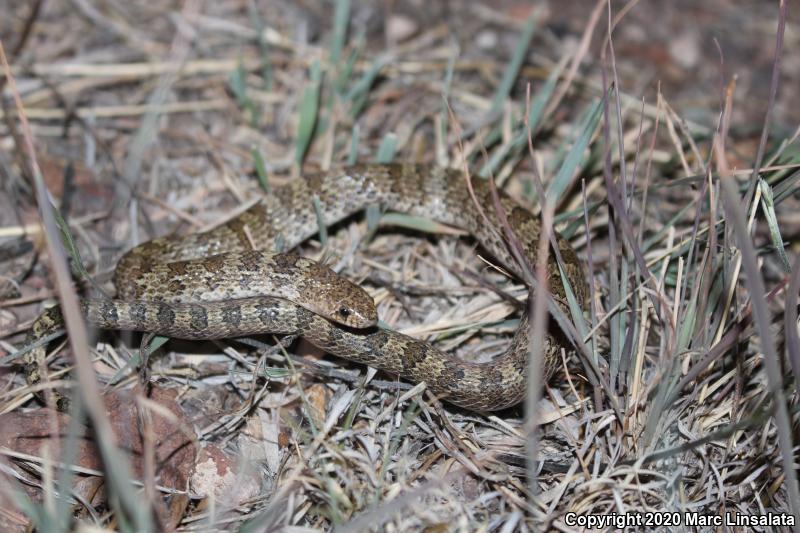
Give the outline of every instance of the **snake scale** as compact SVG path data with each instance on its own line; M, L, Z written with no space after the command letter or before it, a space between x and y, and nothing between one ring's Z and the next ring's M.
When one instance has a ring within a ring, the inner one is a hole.
M474 202L462 172L430 166L409 164L364 164L308 176L278 187L242 214L207 232L154 239L130 250L120 259L115 274L118 300L83 299L81 306L88 322L96 327L145 331L178 338L203 339L243 336L261 333L298 334L333 355L381 369L415 383L424 381L429 389L451 403L470 410L493 411L515 405L524 398L530 329L525 311L507 352L488 363L471 363L441 351L428 343L396 332L373 327L377 318L371 299L362 289L314 262L291 254L269 252L280 248L288 251L318 232L320 221L329 226L371 205L420 216L465 229L503 265L518 277L522 271L502 237L502 226L487 182L473 179ZM541 225L532 213L500 190L499 201L528 261L534 264ZM586 301L586 285L580 260L564 238L555 236L567 277L580 303ZM545 379L551 378L557 366L559 349L565 344L554 325L542 341ZM33 325L28 341L33 343L61 324L58 308L50 308ZM32 349L27 356L29 384L41 382L45 353L44 346ZM548 263L549 286L557 302L564 303L565 297L554 258ZM295 275L301 279L299 289L288 280ZM296 302L295 297L304 297L305 303Z

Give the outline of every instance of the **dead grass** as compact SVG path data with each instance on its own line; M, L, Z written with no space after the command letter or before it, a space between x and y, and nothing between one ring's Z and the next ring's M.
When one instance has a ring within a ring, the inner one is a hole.
M618 77L607 48L605 79L583 76L579 67L588 47L546 58L529 52L528 40L542 39L535 12L525 20L471 6L476 26L515 36L503 48L535 60L519 64L472 47L460 51L442 24L406 36L397 25L383 48L376 48L374 35L359 35L359 18L371 10L338 2L338 12L271 1L254 15L249 2L156 2L138 6L75 0L65 4L47 3L32 21L28 42L9 58L34 141L44 185L52 192L91 275L107 289L115 261L129 247L169 231L195 232L239 213L269 188L308 172L356 160L410 160L460 167L465 162L538 210L534 176L540 175L559 214L554 220L586 260L594 295L584 317L572 317L582 355L564 354L565 373L547 387L538 409L537 462L526 461L530 444L521 407L488 416L454 409L416 387L363 367L327 358L302 340L283 347L272 339L194 343L170 341L151 362L153 388L175 390L180 422L216 454L210 464L229 464L230 479L210 478L224 489L213 493L196 474L184 501L163 485L150 455L145 463L145 490L113 477L113 467L81 474L110 477L106 485L122 499L96 504L77 489L79 521L110 529L154 528L149 511L170 493L173 515L157 514L162 526L182 530L367 530L410 531L571 529L566 514L644 513L653 511L754 514L789 512L797 474L786 468L798 455L797 341L782 331L796 327L797 291L791 292L788 264L795 256L798 161L794 139L769 138L760 154L737 143L736 124L728 124L735 98L725 100L722 126L685 122L661 94L655 103L606 88ZM324 244L312 239L301 248L305 255L326 261L371 292L385 324L470 358L486 360L506 348L526 288L493 269L472 242L447 228L400 216L385 220L376 233L367 215L330 229ZM5 266L3 273L19 291L0 304L0 345L4 367L0 413L25 417L38 408L20 373L8 371L30 322L57 295L75 293L50 275L53 248L43 248L30 171L13 103L6 101L0 131L0 169L7 178L0 199L0 246L22 236L41 250L35 268ZM36 485L1 517L8 528L33 518L41 529L69 523L69 505L53 503L64 471L39 454L24 454L1 445L3 474L18 487ZM126 334L106 333L86 355L101 383L128 390L140 378L135 368L138 341ZM2 28L3 46L13 52L31 7L19 1ZM607 14L599 1L583 40L604 35ZM52 356L51 379L71 361L71 348ZM168 415L137 392L141 413ZM103 416L99 397L88 397L93 423ZM769 391L781 389L786 408L778 409ZM531 80L532 95L526 103L524 81ZM589 148L569 151L584 138ZM525 116L533 132L530 152Z

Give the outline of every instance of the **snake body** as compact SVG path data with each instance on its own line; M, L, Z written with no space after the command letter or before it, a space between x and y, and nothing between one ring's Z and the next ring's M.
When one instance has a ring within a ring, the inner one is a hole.
M524 311L508 351L488 363L467 362L441 351L426 342L395 332L368 326L375 317L354 284L339 286L336 275L308 260L289 255L308 286L294 293L312 293L319 309L287 299L290 295L265 291L259 284L283 286L290 276L272 274L262 264L275 256L253 250L291 249L319 231L320 222L331 225L372 204L467 229L484 248L519 278L522 271L502 237L502 226L490 188L484 180L472 180L472 195L461 171L409 164L377 164L351 166L298 179L276 189L242 214L208 232L154 239L131 250L119 261L114 277L120 300L84 300L81 305L89 323L104 328L141 330L179 338L202 339L241 336L267 332L299 334L328 353L387 371L415 383L426 382L428 388L451 403L471 410L492 411L515 405L524 398L530 329L527 315ZM526 259L534 265L541 226L533 214L500 190L499 203ZM579 258L564 238L555 236L566 275L579 302L586 301L586 287ZM557 330L543 338L544 377L549 380L557 366L559 346L564 345ZM48 310L32 329L30 342L44 335L59 319L57 310ZM549 287L558 303L566 300L555 259L548 264ZM30 367L41 368L44 348L30 351Z

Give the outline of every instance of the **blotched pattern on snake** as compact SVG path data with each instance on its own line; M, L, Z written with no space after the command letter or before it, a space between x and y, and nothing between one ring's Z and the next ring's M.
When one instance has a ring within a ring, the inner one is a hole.
M119 261L115 274L119 300L84 300L81 305L89 323L98 327L146 331L178 338L205 339L272 333L297 333L331 354L384 370L415 383L425 381L429 390L456 405L479 411L493 411L514 405L524 399L530 330L527 315L524 311L508 351L489 363L472 363L443 352L423 341L372 326L377 318L370 298L363 290L312 261L289 254L266 253L279 245L289 250L319 231L319 219L331 225L372 204L464 228L491 254L516 276L522 271L502 236L504 231L486 180L472 179L474 202L462 172L412 164L367 164L316 174L275 189L243 214L208 232L154 239L131 250ZM535 264L541 225L531 212L500 191L499 202L529 264ZM580 260L564 238L555 236L571 287L580 303L586 301L586 286ZM544 376L548 380L557 368L559 348L564 344L555 325L543 340ZM31 330L28 342L33 342L59 326L60 319L57 307L44 313ZM40 346L27 354L28 382L39 383L46 348ZM553 253L548 266L549 287L558 303L566 300Z

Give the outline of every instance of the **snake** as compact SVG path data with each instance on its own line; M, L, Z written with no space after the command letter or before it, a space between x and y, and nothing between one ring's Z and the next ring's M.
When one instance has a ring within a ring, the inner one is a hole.
M116 299L81 299L81 309L89 325L101 328L133 330L185 339L233 338L264 333L300 335L329 354L382 370L412 383L424 382L429 391L451 404L477 412L498 411L519 404L526 395L529 353L532 340L542 346L542 381L550 380L559 366L561 348L570 349L563 332L553 323L539 339L532 339L528 312L536 292L529 286L528 299L507 351L488 362L471 362L438 349L429 342L376 326L377 314L371 298L361 287L318 263L290 251L320 231L320 227L332 225L370 206L430 219L465 230L512 275L525 281L525 267L514 257L535 265L539 238L543 238L540 221L531 211L502 190L493 190L486 179L467 180L463 171L424 164L386 163L353 165L307 175L273 188L246 211L208 231L157 238L132 248L120 259L115 270ZM550 294L563 310L569 309L560 268L580 306L588 299L583 265L568 241L556 232L552 241L559 253L550 253L546 269ZM26 354L27 382L32 385L43 381L46 350L40 340L62 323L58 306L46 310L33 324L26 342L36 346ZM517 248L511 248L505 229L513 233Z

